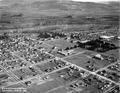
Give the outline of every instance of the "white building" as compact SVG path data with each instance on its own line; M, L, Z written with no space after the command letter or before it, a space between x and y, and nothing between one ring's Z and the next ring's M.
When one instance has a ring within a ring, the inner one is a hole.
M79 42L84 43L86 43L91 40L84 40Z
M59 51L57 52L65 56L72 54L74 51L75 50L70 50L66 51L62 50L63 51Z
M120 36L118 36L119 41L120 40Z
M110 40L114 38L116 36L108 36L104 35L99 37L101 38L109 41Z
M96 54L95 57L99 59L104 60L104 59L101 54Z

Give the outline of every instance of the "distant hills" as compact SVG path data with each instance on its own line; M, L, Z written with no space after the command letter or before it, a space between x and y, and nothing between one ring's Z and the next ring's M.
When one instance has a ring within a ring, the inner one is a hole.
M64 25L76 25L83 26L83 29L81 28L78 29L74 28L74 29L78 30L82 29L83 30L109 30L113 29L114 30L113 32L117 31L118 33L119 23L119 17L120 11L119 6L119 2L110 2L107 4L100 3L84 2L74 2L70 0L4 0L0 2L0 30L6 29L21 28L39 26L45 26Z
M4 0L0 2L1 3L0 7L0 11L1 13L4 12L20 12L28 16L29 15L35 15L33 16L42 15L63 15L68 14L85 15L89 15L87 14L94 15L116 15L116 14L118 15L120 11L119 8L119 3L117 2L111 2L108 4L95 3L89 2L75 2L68 0Z

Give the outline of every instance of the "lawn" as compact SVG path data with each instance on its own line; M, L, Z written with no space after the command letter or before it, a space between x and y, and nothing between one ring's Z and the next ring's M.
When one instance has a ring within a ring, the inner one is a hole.
M65 58L65 60L71 62L69 63L75 64L81 67L85 67L87 65L85 64L88 60L89 62L89 59L86 55L82 54L77 54L79 55L75 55L71 57Z

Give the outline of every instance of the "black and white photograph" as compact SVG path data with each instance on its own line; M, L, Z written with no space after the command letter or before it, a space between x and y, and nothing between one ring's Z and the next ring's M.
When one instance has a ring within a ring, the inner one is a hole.
M120 0L0 0L0 93L120 93Z

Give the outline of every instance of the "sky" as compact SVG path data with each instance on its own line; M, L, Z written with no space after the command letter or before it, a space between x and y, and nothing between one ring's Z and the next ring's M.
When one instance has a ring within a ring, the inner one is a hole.
M101 2L114 1L120 1L118 0L73 0L71 1L75 1L79 2L77 1L84 2L99 2L97 3ZM2 0L0 0L0 1L4 1ZM29 1L30 0L28 0L28 1ZM63 0L63 1L64 1L65 0Z
M113 1L120 1L118 0L73 0L71 1L76 1L89 2L100 2ZM0 0L0 1L4 1L2 0Z
M120 1L118 0L73 0L71 1L76 1L89 2L99 2L97 3L102 2L115 1Z

